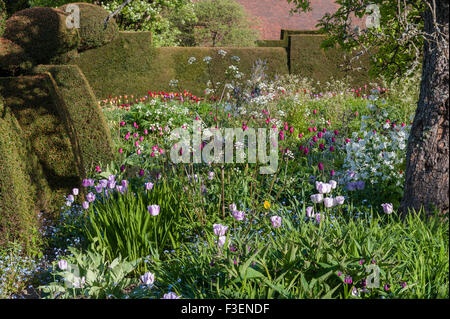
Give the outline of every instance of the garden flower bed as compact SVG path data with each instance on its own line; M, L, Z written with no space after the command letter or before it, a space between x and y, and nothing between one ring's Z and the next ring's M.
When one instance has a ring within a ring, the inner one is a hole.
M44 298L448 298L449 265L448 220L437 215L424 220L421 212L413 212L403 220L397 213L404 183L406 144L417 95L411 82L384 88L371 83L350 90L340 81L329 83L327 91L318 92L309 81L292 76L270 79L264 76L266 67L262 61L256 63L248 81L242 81L236 57L230 57L226 82L218 83L212 75L201 98L177 86L182 84L172 80L174 92L148 92L147 96L110 96L99 102L109 126L115 154L114 162L97 162L96 169L67 195L59 219L44 223L45 251L32 261L26 259L10 261L17 254L7 250L0 252L0 296L21 297L20 291L28 287ZM268 163L259 159L254 161L250 152L238 152L252 147L251 137L232 140L232 158L226 161L226 128L249 134L260 128L273 135L263 143L265 155L270 154L270 173L261 173L260 169ZM193 142L187 146L180 137L185 132ZM211 136L221 138L218 153ZM187 63L210 63L208 58L201 61L191 60ZM183 155L189 161L174 163L174 158L183 159ZM217 58L228 58L227 52L221 52ZM204 134L196 144L195 137L198 132Z

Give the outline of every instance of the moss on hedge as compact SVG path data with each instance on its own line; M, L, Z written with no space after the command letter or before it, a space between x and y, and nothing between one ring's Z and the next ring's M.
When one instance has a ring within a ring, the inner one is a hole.
M104 27L104 22L103 22L109 13L105 9L100 6L81 2L75 2L74 4L78 6L80 10L80 27L79 31L81 40L79 47L79 51L100 47L110 42L118 36L119 30L116 23L112 18L107 25L106 30ZM58 8L65 12L70 4L66 4Z
M23 48L27 56L31 58L35 64L43 64L52 62L54 58L78 47L80 40L78 30L75 28L68 29L66 26L66 19L68 15L62 11L57 9L41 7L26 9L18 12L11 16L6 22L6 27L4 37L10 40Z
M205 87L206 79L202 76L205 66L202 60L205 56L219 58L217 51L221 48L181 47L173 47L153 48L151 44L151 34L147 32L120 32L120 37L109 44L99 48L82 52L78 58L74 58L70 63L77 64L86 76L95 93L98 98L105 98L111 95L129 95L142 96L146 95L148 91L175 90L169 86L169 80L178 79L181 87L190 90L195 94L202 94ZM240 67L242 72L249 73L253 64L257 59L267 59L269 66L268 70L271 75L288 73L286 49L280 48L223 48L227 53L226 60L235 55L240 57ZM192 56L197 57L196 65L188 65L187 61ZM215 74L220 76L224 72L223 68L216 68Z
M289 48L290 60L290 73L307 77L323 83L332 79L344 79L347 75L351 76L350 84L355 85L365 84L374 80L368 74L367 70L362 70L358 72L347 73L342 71L339 66L344 60L344 53L338 48L333 48L325 50L320 47L321 43L324 39L323 35L303 34L289 36L290 42ZM366 66L370 65L367 57L362 60L362 64Z
M3 34L5 26L6 16L7 16L5 2L4 4L3 0L0 0L0 38Z
M5 75L14 75L28 70L32 67L32 63L29 57L27 57L23 49L19 46L8 39L0 38L0 72Z
M109 163L113 158L113 149L111 136L106 121L98 104L95 96L84 75L76 65L56 66L39 66L35 68L34 73L49 72L58 88L53 93L54 99L57 103L62 120L66 124L68 132L75 144L74 149L75 153L79 152L80 160L74 160L82 165L79 172L80 176L84 178L87 172L92 170L96 165Z

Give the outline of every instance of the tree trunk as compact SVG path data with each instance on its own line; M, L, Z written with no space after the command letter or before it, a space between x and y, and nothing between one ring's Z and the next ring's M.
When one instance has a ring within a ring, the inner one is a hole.
M426 0L431 6L436 5L436 22L444 26L440 30L442 34L439 43L425 41L423 67L418 105L408 141L407 152L407 159L404 194L400 209L405 216L411 208L418 212L422 207L428 216L435 208L444 213L449 212L449 90L448 86L449 78L448 53L449 17L449 5L448 0ZM436 32L432 11L426 11L424 18L424 28L427 35ZM444 38L446 36L447 47L443 46Z

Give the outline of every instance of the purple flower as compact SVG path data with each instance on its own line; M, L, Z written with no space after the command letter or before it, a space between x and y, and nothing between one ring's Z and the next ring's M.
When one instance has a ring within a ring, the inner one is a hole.
M327 197L325 199L324 197L323 203L324 201L324 205L326 208L330 208L333 207L334 202L333 198Z
M122 180L121 183L122 186L126 189L128 186L128 181L126 180Z
M321 203L323 200L323 194L313 194L315 195L311 195L311 197L310 197L312 202L316 204Z
M357 181L356 184L356 188L359 190L363 190L365 187L365 182L363 181Z
M221 224L213 224L213 230L216 236L224 236L228 228L228 226L225 226Z
M306 208L306 216L310 218L313 218L315 216L314 211L312 206L310 206Z
M160 206L158 205L149 205L148 208L148 210L151 216L155 216L159 215L160 211Z
M223 247L225 245L227 237L225 236L220 236L218 240L218 243L219 247Z
M230 211L234 212L235 211L237 210L237 207L235 203L231 204L229 207Z
M393 211L393 205L390 203L383 203L385 204L381 204L381 205L383 209L384 213L389 214L391 214Z
M270 219L273 227L276 228L277 228L281 227L282 219L280 216L272 216Z
M73 201L75 200L73 195L71 194L67 196L67 200L71 202L75 202Z
M404 288L408 285L407 284L406 282L402 282L401 285L402 288Z
M87 210L89 207L89 202L85 201L83 201L82 205L83 209Z
M111 182L113 182L114 181L115 183L115 175L109 175L108 177L108 181Z
M119 193L123 195L125 193L126 189L126 188L121 185L116 185L116 188Z
M115 188L116 182L114 181L108 181L107 186L109 187L107 188L113 189Z
M344 203L345 199L343 196L338 196L334 198L334 202L333 204L334 206L341 205Z
M337 182L333 180L330 180L329 183L330 184L332 189L336 189L337 185Z
M385 291L389 291L390 287L390 285L389 284L385 284L384 287L384 289Z
M101 184L97 184L95 187L95 189L97 193L101 193L103 189L103 186Z
M155 279L155 275L149 272L146 272L145 274L140 277L141 282L142 281L144 285L151 286L153 285Z
M82 184L83 187L87 187L90 186L90 182L89 179L83 179Z
M320 223L322 219L322 217L320 213L319 213L315 215L315 219L317 223Z
M68 267L68 262L65 260L63 259L58 262L58 267L62 270L66 270Z
M72 192L73 194L73 195L77 196L79 193L79 189L77 188L73 188Z
M89 203L94 201L95 199L95 194L94 194L91 192L87 194L86 197L86 198Z
M160 299L180 299L180 295L179 297L176 293L172 292L168 292L170 293L164 294L163 298Z
M345 276L344 283L347 284L352 284L352 277L351 276L347 276L346 278Z
M332 185L327 183L320 182L316 182L316 187L317 191L321 194L325 194L331 192L332 188Z
M347 184L347 187L348 191L354 191L356 188L356 183L351 182Z
M245 217L245 213L242 211L235 210L234 212L233 210L233 214L232 212L234 218L238 221L242 221Z
M214 178L214 171L213 173L212 171L208 173L208 179L211 180Z
M145 186L146 190L151 190L153 188L154 184L150 182L146 182L148 183L145 183Z
M324 166L322 162L321 161L318 165L319 170L323 170L324 168Z
M99 180L99 184L104 188L106 188L108 185L108 180L104 179L100 179L102 180Z

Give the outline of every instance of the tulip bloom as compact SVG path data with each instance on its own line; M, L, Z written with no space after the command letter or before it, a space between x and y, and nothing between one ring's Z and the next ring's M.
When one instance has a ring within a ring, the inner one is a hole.
M319 170L323 170L324 168L323 163L320 162L318 165Z
M310 218L313 218L315 216L314 211L312 206L310 206L306 208L306 216Z
M94 194L91 192L87 194L86 197L87 201L89 202L93 202L95 199L95 194Z
M334 202L333 198L327 197L325 199L324 197L323 203L324 201L324 205L326 208L330 208L333 207Z
M225 226L221 224L213 224L213 230L216 236L224 236L228 228L228 226Z
M276 228L277 228L281 227L282 219L280 216L272 216L270 219L273 227Z
M218 243L219 247L223 247L225 245L227 237L225 236L220 236L218 240Z
M154 184L150 182L146 182L148 183L145 183L145 186L146 190L151 190L152 189Z
M389 214L391 214L393 211L393 205L390 203L383 203L385 204L381 204L381 205L383 209L384 213Z
M238 221L240 221L244 220L245 216L245 213L243 211L239 211L235 210L234 212L233 210L233 214L232 212L234 218Z
M180 299L180 295L179 297L176 293L172 292L168 292L170 293L164 294L162 299Z
M149 212L151 216L155 216L159 215L160 211L160 206L158 205L150 205L147 207Z
M153 285L155 279L155 275L153 273L147 272L139 278L141 279L141 280L144 285L151 286Z
M237 210L237 207L235 203L231 204L229 207L230 211L234 212L235 211Z
M330 184L332 189L336 189L337 185L337 182L333 180L330 180L329 183Z
M310 197L312 202L316 204L321 203L323 200L323 194L313 194L315 195L311 195L311 197Z
M338 196L334 198L334 202L333 204L334 206L338 205L342 205L344 203L345 199L343 196Z
M83 209L87 210L89 207L89 202L85 201L83 201L82 205Z
M65 260L63 259L58 262L58 267L62 270L66 270L68 267L68 262Z

